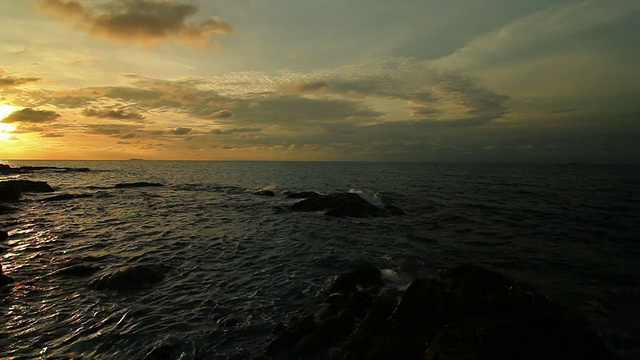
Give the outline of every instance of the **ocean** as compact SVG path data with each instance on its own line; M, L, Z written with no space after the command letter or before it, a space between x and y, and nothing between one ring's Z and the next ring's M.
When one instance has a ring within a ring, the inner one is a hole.
M0 244L0 260L5 274L14 278L15 283L0 293L0 359L25 359L77 355L93 359L142 359L155 345L170 344L180 353L179 359L245 359L258 356L273 337L273 326L307 310L336 276L364 263L373 264L401 286L416 276L428 276L461 263L480 264L528 285L586 319L616 353L626 359L640 358L640 244L640 166L495 164L453 164L349 162L205 162L147 161L8 161L11 166L89 167L91 172L43 172L0 176L0 180L17 178L46 181L60 193L89 194L93 197L51 202L40 201L50 194L28 193L16 204L17 212L0 215L0 228L9 231L9 239ZM355 192L373 204L393 204L408 213L404 216L372 218L329 217L320 212L288 212L287 207L299 200L285 198L286 192L311 190L322 193ZM88 284L103 273L137 264L160 265L169 269L163 281L132 291L97 290ZM73 263L100 267L99 272L87 277L60 276L58 271ZM114 184L139 181L163 183L163 187L115 189ZM257 196L254 192L269 188L276 196Z

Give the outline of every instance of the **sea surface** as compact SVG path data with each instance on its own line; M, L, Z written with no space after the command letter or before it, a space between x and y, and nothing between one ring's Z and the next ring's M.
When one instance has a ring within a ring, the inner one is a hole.
M17 281L0 295L0 359L46 358L74 354L96 359L141 359L156 345L171 344L182 359L244 359L258 356L271 338L274 326L306 311L335 277L363 263L373 263L401 286L415 276L426 276L461 263L476 263L501 272L551 298L587 319L617 354L628 359L640 359L640 166L303 162L65 161L8 161L13 166L91 167L91 172L44 172L0 177L45 180L61 193L92 193L94 197L55 202L39 201L50 194L26 194L16 206L20 211L0 216L0 229L9 230L10 239L0 244L0 259L5 273ZM374 204L394 204L408 213L404 216L378 218L332 218L316 212L294 213L285 208L298 200L284 198L287 191L356 192ZM88 283L102 274L135 263L170 266L168 274L160 283L129 292L97 291ZM101 271L86 279L57 276L56 271L72 263L102 267ZM159 182L167 186L154 188L108 189L118 183L138 181ZM277 195L271 198L252 194L259 189L272 189Z

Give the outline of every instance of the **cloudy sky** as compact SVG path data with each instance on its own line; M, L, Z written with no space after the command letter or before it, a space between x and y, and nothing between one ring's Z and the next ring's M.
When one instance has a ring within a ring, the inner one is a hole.
M4 0L0 6L0 159L214 159L554 162L594 162L639 163L640 156L640 2L628 0L587 1L537 0L422 0L418 1L358 0Z

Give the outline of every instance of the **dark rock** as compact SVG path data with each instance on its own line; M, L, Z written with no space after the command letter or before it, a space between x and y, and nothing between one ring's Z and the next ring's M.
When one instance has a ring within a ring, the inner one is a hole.
M98 267L87 265L80 264L68 266L57 271L54 274L65 277L75 277L79 278L91 276L95 273L101 269Z
M329 289L329 294L338 293L349 295L357 291L358 287L377 288L383 285L380 270L370 265L366 264L353 271L338 276Z
M285 198L296 199L300 199L313 198L322 196L322 195L316 192L310 191L302 191L304 192L299 192L287 194Z
M48 201L46 202L53 201L59 201L75 199L80 198L86 198L93 197L93 194L60 194L42 199L42 201Z
M373 205L356 193L335 193L327 195L320 195L309 197L290 206L291 211L325 211L325 215L337 217L379 217L393 215L399 215L402 211L395 207L390 207L390 210Z
M3 230L0 230L0 241L4 241L8 239L8 232Z
M10 277L3 274L0 274L0 287L2 287L10 284L14 282L14 279Z
M146 355L143 360L169 360L173 359L174 346L169 345L162 345L154 348L148 353Z
M21 192L53 192L55 191L47 182L43 181L19 180L10 180L6 181L0 182L0 187L7 186L11 186L17 188Z
M12 278L8 276L4 275L2 268L2 264L0 262L0 287L1 287L5 286L14 282L13 278Z
M0 183L0 201L15 201L20 199L22 194L18 187L12 184L6 183Z
M143 182L135 182L133 183L120 183L115 185L114 187L117 188L131 188L150 187L161 187L165 185L159 183Z
M108 273L93 281L91 286L98 290L113 290L122 291L135 290L162 281L170 268L158 265L137 265L119 269L112 273Z
M36 172L41 171L66 172L87 172L91 170L88 168L72 168L64 167L42 166L28 166L18 167L14 168L8 165L4 164L0 164L0 174L23 174Z
M273 191L269 190L261 190L253 193L254 195L267 196L275 196L275 193Z
M549 300L532 294L501 274L474 265L463 265L445 272L435 279L415 279L403 293L398 290L385 290L378 270L366 267L338 277L331 287L323 305L323 311L317 312L315 320L309 317L296 321L277 336L268 348L268 356L285 359L307 358L320 359L441 359L611 359L615 358L602 340L589 328L587 323Z

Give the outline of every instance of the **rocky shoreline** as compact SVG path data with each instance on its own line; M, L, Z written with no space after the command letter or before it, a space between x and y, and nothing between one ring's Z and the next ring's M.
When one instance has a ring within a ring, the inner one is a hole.
M616 358L599 336L589 328L588 323L550 300L527 290L507 277L479 266L466 264L442 272L438 277L414 279L404 291L387 285L383 279L379 270L369 265L338 277L325 295L322 303L301 318L293 318L288 325L280 324L276 329L276 337L266 348L266 357L276 359L424 359L430 360L461 359L612 359Z
M467 264L452 268L432 278L415 278L403 289L385 280L380 270L371 266L365 266L337 277L317 306L309 310L306 316L290 319L289 324L279 324L274 328L271 342L255 357L269 359L414 359L436 360L459 359L469 360L492 359L612 359L616 358L601 338L581 319L552 301L529 290L501 274L479 266ZM80 259L49 275L87 279L87 286L98 291L114 292L135 291L161 282L172 269L161 265L144 264L112 269L99 268L89 259ZM379 206L372 204L357 194L341 192L329 194L305 191L285 194L285 198L297 201L277 208L290 212L315 212L334 217L385 217L406 215L404 211L392 205ZM20 201L24 192L51 193L58 190L43 181L12 179L0 182L0 214L16 210L8 205ZM35 171L91 171L86 169L42 167L11 168L0 164L0 174L22 174ZM169 344L150 350L145 359L173 359L176 355ZM119 183L111 187L95 187L99 189L127 189L165 186L157 182ZM63 193L39 199L47 202L92 197L91 193L71 194ZM8 289L15 280L3 273L0 263L0 292ZM280 200L272 190L261 190L252 194ZM0 242L6 241L11 234L0 229Z

